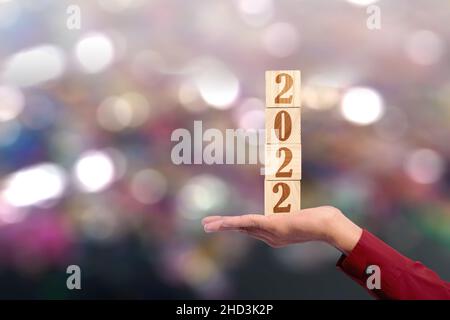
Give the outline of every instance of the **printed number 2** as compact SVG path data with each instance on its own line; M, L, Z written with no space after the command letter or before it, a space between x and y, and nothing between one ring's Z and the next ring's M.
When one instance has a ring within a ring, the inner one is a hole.
M293 85L293 79L289 74L285 73L281 73L276 76L275 80L278 85L282 82L282 78L284 78L285 79L284 86L280 93L275 97L275 103L278 104L291 104L292 102L292 98L293 98L292 94L288 97L283 97L283 95L289 91Z
M291 204L285 206L281 206L282 203L288 198L290 193L290 189L288 185L285 183L281 182L274 184L273 191L274 193L278 193L281 186L282 192L280 199L275 206L273 210L274 213L286 213L290 212L291 208Z
M287 171L281 171L291 162L292 156L292 152L289 148L285 147L283 147L278 149L276 156L281 159L281 153L283 150L284 154L284 160L282 164L279 168L275 175L275 177L283 178L288 178L292 177L293 170L291 169Z

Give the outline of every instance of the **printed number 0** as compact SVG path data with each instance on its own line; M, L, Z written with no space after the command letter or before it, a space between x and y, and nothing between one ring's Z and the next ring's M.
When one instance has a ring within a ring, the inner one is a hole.
M291 104L292 102L292 98L293 98L292 94L288 97L282 97L285 93L289 91L293 85L293 77L286 73L281 73L276 76L275 80L277 84L281 84L282 78L285 78L284 88L283 89L275 98L275 103L278 104Z
M288 198L290 193L290 189L288 185L285 183L281 182L274 184L273 191L274 193L278 193L280 186L282 190L282 194L279 201L278 201L273 210L274 213L286 213L290 212L291 208L291 204L290 204L286 206L281 206L282 203Z
M290 116L288 112L283 110L283 111L278 112L275 117L274 123L274 127L275 133L277 137L280 141L285 141L290 137L292 128L292 121Z

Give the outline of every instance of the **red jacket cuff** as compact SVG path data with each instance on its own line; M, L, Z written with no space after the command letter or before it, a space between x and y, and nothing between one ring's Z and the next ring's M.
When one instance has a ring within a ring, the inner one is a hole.
M348 256L344 255L341 256L337 263L337 267L351 277L361 281L367 277L366 272L367 267L373 264L379 264L380 256L384 256L385 254L384 250L394 251L393 249L366 230L363 230L361 237L357 244L353 249Z
M371 294L377 298L386 299L450 299L450 284L440 279L438 275L417 261L413 261L404 256L366 230L363 230L361 237L357 244L348 256L343 255L337 263L337 267L366 289ZM366 273L367 268L372 265L377 266L380 273L381 284L379 289L375 288L371 289L367 287L367 280L373 273Z

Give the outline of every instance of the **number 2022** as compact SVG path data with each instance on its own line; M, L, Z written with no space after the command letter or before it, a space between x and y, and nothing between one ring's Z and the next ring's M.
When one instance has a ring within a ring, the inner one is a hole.
M283 111L278 112L274 121L274 127L277 138L281 141L285 141L290 137L292 129L292 119L287 111L281 110ZM277 193L281 191L281 196L279 200L273 208L273 213L286 213L291 211L291 204L286 205L282 205L285 200L289 197L290 193L289 185L283 182L278 182L273 187L273 192ZM284 96L290 89L293 85L293 79L289 74L283 73L279 73L275 79L276 83L280 84L284 77L284 87L275 98L275 104L290 104L292 101L292 95L286 97ZM282 147L277 150L276 156L281 159L281 153L284 152L284 161L274 176L288 178L292 176L292 169L288 171L282 171L290 162L292 158L292 151L286 147Z

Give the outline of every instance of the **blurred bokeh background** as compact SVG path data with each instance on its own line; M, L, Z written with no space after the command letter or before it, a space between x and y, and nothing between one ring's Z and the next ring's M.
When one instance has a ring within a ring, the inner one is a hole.
M356 221L411 258L420 260L450 280L450 27L450 2L438 0L353 1L333 0L190 0L0 0L0 298L271 298L366 299L370 296L334 267L339 252L318 243L274 249L240 235L207 235L202 231L201 218L210 214L263 213L263 179L259 165L174 165L171 160L171 133L178 128L192 129L194 120L202 120L204 128L264 129L264 70L301 69L303 92L302 126L303 160L302 206L335 205ZM82 291L69 291L66 287L66 268L73 263L82 269ZM372 3L381 9L381 30L368 30L366 5ZM68 6L77 5L81 15L81 29L67 28Z

